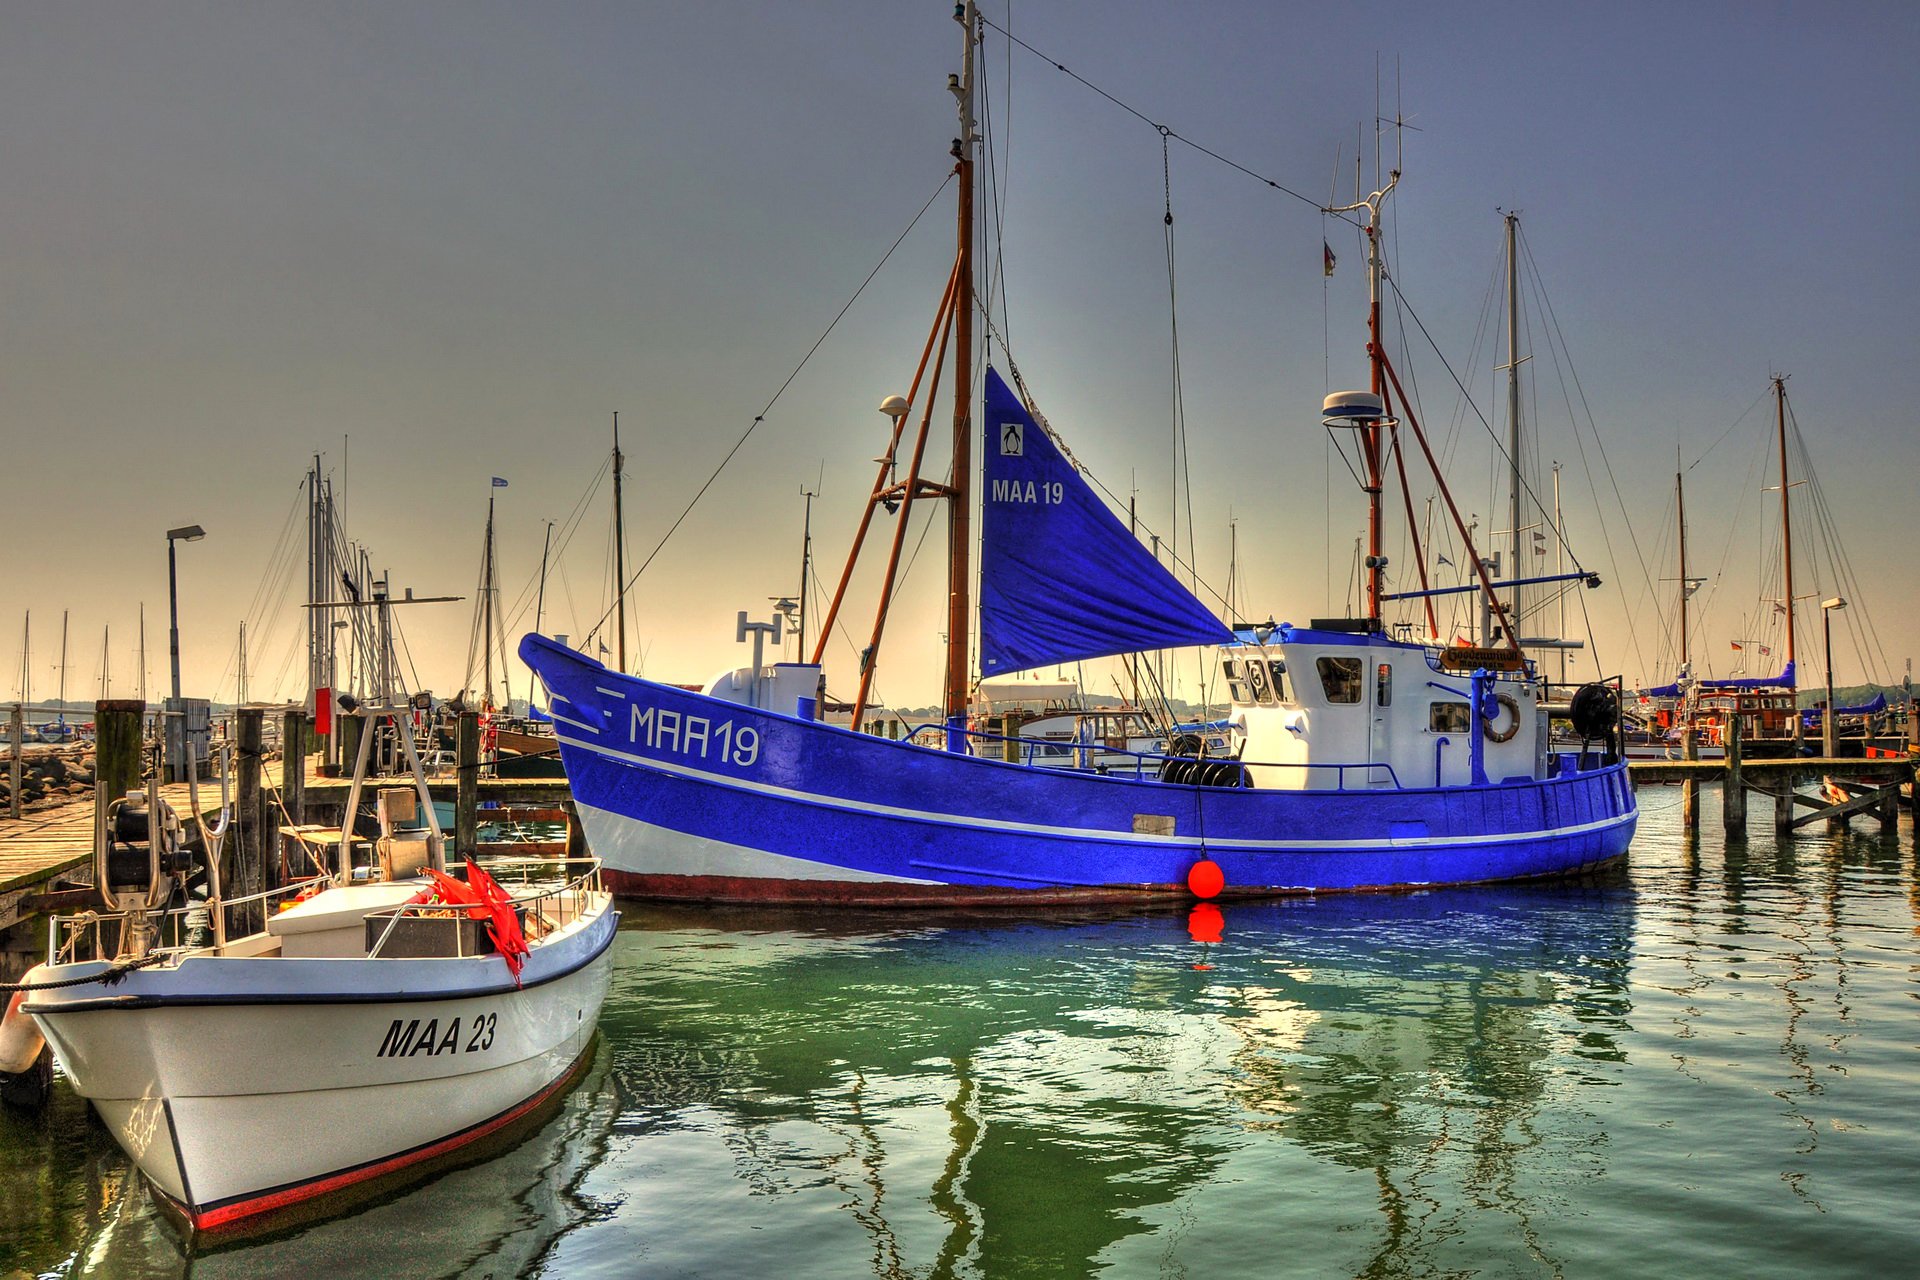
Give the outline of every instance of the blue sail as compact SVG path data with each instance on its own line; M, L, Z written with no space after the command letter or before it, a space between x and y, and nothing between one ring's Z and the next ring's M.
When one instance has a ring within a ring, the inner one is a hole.
M988 676L1102 656L1188 645L1233 643L1230 631L1161 565L1092 490L991 367L985 377L985 428L980 607L981 672Z

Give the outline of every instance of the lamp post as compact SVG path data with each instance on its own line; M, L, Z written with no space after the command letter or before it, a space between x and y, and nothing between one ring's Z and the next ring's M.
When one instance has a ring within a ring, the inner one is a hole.
M169 582L171 678L171 694L174 699L181 698L175 545L177 541L198 541L206 535L204 529L197 524L169 530L167 534Z
M162 718L163 730L162 739L169 781L185 780L187 727L181 696L175 545L176 541L197 541L205 536L205 530L196 524L169 530L167 534L169 586L171 690Z
M1822 718L1822 750L1824 758L1833 758L1836 751L1836 742L1834 682L1831 664L1831 617L1834 612L1847 607L1847 601L1841 596L1822 601L1824 662L1826 674L1826 702Z

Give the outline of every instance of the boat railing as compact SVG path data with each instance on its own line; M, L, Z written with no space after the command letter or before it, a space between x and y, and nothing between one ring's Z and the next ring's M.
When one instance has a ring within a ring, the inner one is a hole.
M1332 771L1336 790L1379 790L1374 780L1382 776L1393 790L1404 786L1390 762L1261 761L1226 755L1194 756L1142 751L1096 742L1061 739L1039 739L968 729L968 742L1013 744L1021 749L1020 758L1008 762L1078 772L1093 772L1110 777L1139 779L1163 777L1167 764L1199 763L1243 768L1310 771ZM1043 755L1056 758L1063 753L1071 757L1069 764L1035 765ZM936 722L915 726L908 736L941 726ZM1006 759L988 752L984 759ZM1355 773L1361 776L1357 783L1350 780ZM1191 780L1168 778L1174 782Z
M562 931L604 905L600 860L593 858L489 858L484 869L507 891L527 941L534 942ZM458 957L490 953L491 948L471 905L442 902L407 903L368 912L369 958L417 958L423 954ZM407 935L423 930L437 931L425 953Z
M155 911L103 911L91 909L49 917L49 954L52 963L63 964L103 961L158 954L182 955L208 950L212 944L213 904L204 899L192 899ZM229 928L228 947L239 947L248 937L265 935L265 921L273 915L275 902L289 901L316 886L331 883L330 876L320 875L238 897L225 897L220 904L229 923L257 918L259 928ZM132 933L145 935L136 940Z

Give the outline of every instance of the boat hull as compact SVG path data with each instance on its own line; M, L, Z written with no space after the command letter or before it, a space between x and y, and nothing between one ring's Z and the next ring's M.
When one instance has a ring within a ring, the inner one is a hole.
M611 673L535 636L521 647L555 697L554 714L584 831L616 891L671 898L930 905L1114 901L1187 894L1188 872L1203 858L1220 866L1229 896L1399 889L1574 874L1622 857L1638 818L1631 784L1621 764L1549 779L1469 787L1297 791L1205 788L1018 765L886 740Z
M589 1045L608 983L617 913L607 909L535 950L516 990L498 956L421 960L320 960L191 958L172 968L136 971L110 990L85 985L47 993L30 1005L62 1065L143 1173L196 1231L221 1231L442 1158L513 1123L566 1083ZM98 966L42 968L46 979Z

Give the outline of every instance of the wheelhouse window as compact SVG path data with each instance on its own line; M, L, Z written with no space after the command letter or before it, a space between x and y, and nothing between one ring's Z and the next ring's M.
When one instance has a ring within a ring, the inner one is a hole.
M1257 660L1250 660L1244 664L1243 670L1252 696L1252 700L1264 705L1272 705L1275 700L1268 669L1264 662Z
M1271 673L1271 690L1276 701L1283 702L1287 700L1285 676L1286 672L1286 665L1284 660L1275 658L1268 661L1268 665Z
M1385 707L1391 705L1392 697L1392 666L1387 663L1382 663L1377 666L1376 677L1376 702L1378 706Z
M1466 702L1436 701L1430 705L1430 730L1437 733L1467 733L1471 727L1470 705Z
M1247 682L1242 676L1239 664L1232 660L1223 660L1222 671L1227 683L1231 700L1237 703L1245 703L1255 700L1250 697Z
M1316 659L1316 666L1327 701L1333 704L1357 704L1363 699L1363 666L1361 658L1324 656Z

